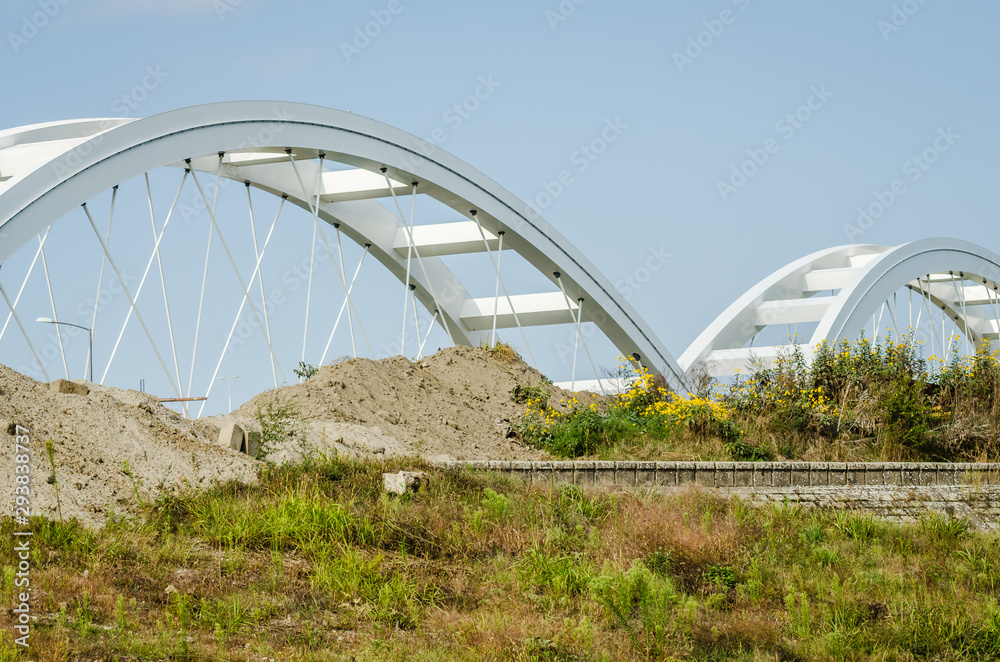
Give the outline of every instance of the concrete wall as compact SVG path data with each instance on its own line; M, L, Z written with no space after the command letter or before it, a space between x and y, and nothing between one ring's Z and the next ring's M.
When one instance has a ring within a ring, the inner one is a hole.
M785 502L804 506L862 510L875 513L893 521L914 521L924 512L933 511L969 519L977 528L1000 530L1000 464L920 463L692 462L578 461L556 462L473 461L444 463L444 468L488 470L538 484L571 484L608 489L670 491L695 488L714 492L722 496L738 496L753 504Z

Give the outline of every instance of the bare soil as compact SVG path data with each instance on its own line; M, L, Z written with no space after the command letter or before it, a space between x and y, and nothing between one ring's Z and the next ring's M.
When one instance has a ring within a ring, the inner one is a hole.
M138 506L137 498L150 499L162 490L175 490L186 484L203 488L216 480L254 481L256 474L254 460L215 445L219 430L211 424L186 419L156 401L155 397L135 391L117 389L79 381L91 389L86 396L51 392L49 386L0 365L0 487L4 496L4 513L13 515L15 476L15 437L4 433L13 433L17 424L28 430L30 463L31 513L53 518L77 518L89 525L101 525L109 514L130 514ZM52 440L55 464L54 473L46 452L46 441Z
M342 454L359 457L420 456L433 460L462 459L541 459L546 454L521 445L511 429L525 409L510 398L514 387L544 385L554 405L575 395L552 386L544 377L511 353L493 353L477 348L451 347L415 363L401 356L382 360L354 359L321 368L312 379L259 394L229 416L188 420L146 394L78 381L91 389L87 395L64 394L0 365L0 485L4 495L4 513L13 514L15 475L15 424L29 430L32 513L54 518L77 518L88 525L100 526L110 514L125 515L135 512L140 500L154 499L162 490L206 487L217 481L253 482L261 462L219 445L219 428L229 418L249 430L258 429L257 413L269 403L291 406L296 410L300 435L270 451L268 462L294 462L311 453ZM53 441L55 482L44 444Z
M304 453L314 452L377 456L419 455L430 460L528 460L545 458L545 453L521 445L512 428L523 414L526 407L511 400L515 386L543 386L554 405L575 395L554 386L517 356L461 346L446 348L416 363L399 356L382 360L352 359L321 368L318 374L303 382L260 394L235 411L231 416L245 427L257 428L256 415L269 404L291 404L309 425L299 440L276 449L268 458L277 462L297 460Z

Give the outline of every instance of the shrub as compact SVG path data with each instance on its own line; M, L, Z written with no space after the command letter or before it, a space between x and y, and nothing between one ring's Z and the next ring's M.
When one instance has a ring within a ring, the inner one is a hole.
M314 376L319 372L319 368L316 366L311 364L307 364L303 361L300 361L298 367L293 370L294 374L301 379L308 379Z
M584 404L574 397L566 403L568 410L560 410L548 404L547 398L527 398L526 414L517 427L521 437L533 445L562 457L578 457L591 454L625 440L644 435L663 438L683 429L699 437L716 436L726 439L739 439L743 433L732 420L730 409L718 399L702 395L691 395L686 399L677 397L665 388L661 380L652 375L645 367L633 368L624 357L620 357L619 373L625 377L627 389L614 398L609 405L602 407L595 402Z
M276 446L292 439L297 436L304 440L304 431L299 418L299 412L296 406L289 402L269 401L257 408L256 417L261 436L261 444L256 455L256 459L266 459L268 455L274 452Z

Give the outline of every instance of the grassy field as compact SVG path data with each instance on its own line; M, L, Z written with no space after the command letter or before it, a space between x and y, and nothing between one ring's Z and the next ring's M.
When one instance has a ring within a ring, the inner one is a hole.
M635 371L624 359L616 377L627 385L622 395L605 400L581 395L569 401L553 402L544 387L515 395L526 404L526 416L518 427L523 441L560 457L582 457L594 459L667 460L941 461L997 461L1000 457L1000 354L985 343L974 356L961 356L956 346L947 361L933 356L924 358L917 342L862 341L821 346L812 361L807 362L799 347L785 355L772 367L760 367L726 385L704 379L699 391L678 399L646 370Z
M695 659L700 660L939 660L1000 658L1000 539L970 531L964 521L930 517L917 525L896 526L862 514L811 511L782 507L757 509L696 494L635 496L533 488L495 476L435 471L415 461L360 463L323 459L297 467L268 467L257 486L226 485L208 492L161 496L138 521L117 520L92 533L71 522L35 520L32 559L33 614L37 617L30 658L19 656L12 642L9 610L4 611L0 660L493 660L554 661ZM382 494L381 473L423 467L432 477L429 490L400 498ZM14 559L11 524L2 525L1 558ZM14 570L6 567L3 579L3 603L14 604Z

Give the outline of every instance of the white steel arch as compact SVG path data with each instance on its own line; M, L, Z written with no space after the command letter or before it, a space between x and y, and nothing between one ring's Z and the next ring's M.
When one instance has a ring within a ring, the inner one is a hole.
M94 119L41 124L0 132L0 263L72 209L129 178L169 165L234 180L279 196L337 228L367 250L401 281L412 283L413 296L438 317L454 343L474 345L488 341L494 328L530 325L595 323L623 355L634 357L680 392L688 390L682 371L651 330L604 276L555 230L523 202L468 165L423 140L392 127L353 114L310 105L269 102L226 102L186 108L142 119ZM474 299L439 256L470 252L488 252L497 271L498 295L488 299ZM529 294L500 293L499 249L516 251L555 285L551 291ZM412 227L396 196L419 194L430 196L465 215L465 222ZM352 166L347 170L324 170L324 160ZM397 215L376 200L388 197L396 202ZM342 273L345 286L351 274Z
M906 289L919 298L919 303L930 321L932 308L942 324L947 320L975 346L982 340L1000 338L1000 256L986 249L961 240L935 238L921 240L894 247L870 245L843 246L816 252L781 268L743 294L710 325L681 356L678 362L690 379L703 372L715 377L730 376L755 360L767 364L797 341L790 332L787 344L754 346L754 338L767 327L782 326L790 329L801 324L815 324L815 329L801 347L808 357L819 343L854 339L871 324L872 331L890 329L902 338L905 319L889 302L896 292ZM935 328L930 333L947 353L948 333Z

